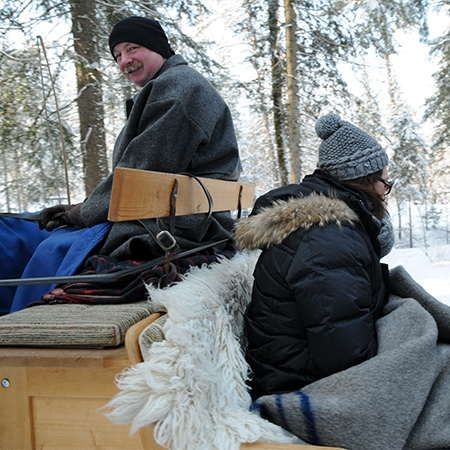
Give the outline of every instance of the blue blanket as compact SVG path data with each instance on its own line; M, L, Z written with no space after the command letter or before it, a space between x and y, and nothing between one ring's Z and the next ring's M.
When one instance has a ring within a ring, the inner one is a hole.
M50 233L44 230L40 230L36 223L18 219L0 218L0 278L4 279L19 278L31 278L55 276L67 276L75 274L103 240L106 236L111 226L109 222L102 223L93 227L79 230L74 227L66 227L55 230ZM40 301L42 296L53 288L55 284L40 284L12 287L0 287L0 315L20 310L30 303Z

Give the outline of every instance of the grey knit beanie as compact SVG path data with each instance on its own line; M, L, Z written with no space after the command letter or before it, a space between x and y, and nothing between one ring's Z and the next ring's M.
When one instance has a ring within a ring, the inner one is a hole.
M386 152L377 141L368 134L359 128L345 121L340 119L340 116L334 113L330 113L316 120L315 128L317 134L323 141L319 148L319 155L318 168L326 169L337 179L342 181L355 179L378 171L389 165L388 164L389 160Z

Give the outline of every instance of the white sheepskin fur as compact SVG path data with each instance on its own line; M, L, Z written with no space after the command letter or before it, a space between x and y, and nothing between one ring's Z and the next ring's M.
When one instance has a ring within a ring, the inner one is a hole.
M245 384L248 374L248 368L239 341L242 331L243 311L250 300L253 280L252 274L259 252L240 252L230 260L224 259L219 263L192 269L181 282L169 288L159 289L149 286L148 290L155 308L166 308L168 317L164 327L165 341L152 344L142 363L128 369L118 376L117 383L121 391L106 407L113 409L106 416L114 422L122 424L131 423L131 434L155 421L155 439L158 444L176 450L238 450L241 443L259 441L293 443L292 439L281 429L249 411L251 400Z

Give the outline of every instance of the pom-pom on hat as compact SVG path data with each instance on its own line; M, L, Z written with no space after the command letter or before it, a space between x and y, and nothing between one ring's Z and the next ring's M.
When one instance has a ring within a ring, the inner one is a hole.
M155 20L142 17L129 17L118 22L113 28L109 37L109 48L114 58L113 50L116 45L122 42L130 42L141 45L160 54L167 59L175 53L171 48L166 35L160 24Z
M342 181L355 179L381 170L388 165L389 160L386 152L377 141L368 134L359 128L345 121L340 119L340 116L334 113L330 113L316 120L315 128L317 134L323 141L319 148L319 155L318 168L326 169L337 179Z

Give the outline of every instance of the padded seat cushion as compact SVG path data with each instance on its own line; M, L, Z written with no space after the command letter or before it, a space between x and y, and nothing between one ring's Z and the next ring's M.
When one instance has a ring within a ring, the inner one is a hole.
M150 315L154 310L152 306L147 300L127 304L111 305L93 305L71 304L40 305L31 307L5 316L0 317L0 346L53 347L79 347L84 348L117 346L123 343L126 331L134 324Z
M163 329L169 315L164 314L145 328L140 335L138 340L141 353L143 359L145 362L148 358L148 353L153 343L158 342L162 342L165 338Z

